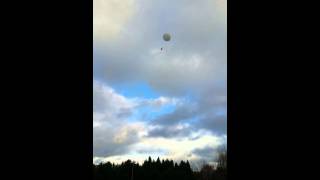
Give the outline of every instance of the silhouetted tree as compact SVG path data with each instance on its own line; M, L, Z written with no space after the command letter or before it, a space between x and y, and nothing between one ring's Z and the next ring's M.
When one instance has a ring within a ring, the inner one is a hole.
M189 161L180 161L180 163L175 162L171 160L166 159L161 161L159 157L155 160L152 160L151 157L144 161L142 165L141 165L130 160L125 161L120 164L114 164L109 162L101 163L97 165L93 165L93 172L94 180L131 180L133 177L133 180L192 180L226 180L226 162L224 162L226 159L226 155L220 155L218 159L218 164L219 168L215 169L213 166L207 165L202 166L200 172L194 172L191 168Z
M215 177L216 175L216 179L222 180L226 180L227 174L227 152L224 148L223 150L219 152L217 159L217 163L218 163L216 172Z

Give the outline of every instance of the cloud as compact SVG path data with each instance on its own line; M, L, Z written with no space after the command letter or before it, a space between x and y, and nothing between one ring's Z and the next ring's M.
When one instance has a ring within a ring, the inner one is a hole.
M102 83L98 81L94 80L93 87L93 111L96 112L106 112L107 109L111 114L111 112L115 114L122 114L123 112L127 112L131 110L134 106L134 103L123 96L120 96L122 95L116 93L111 87L107 86Z
M194 117L194 116L196 113L196 107L192 106L192 104L184 104L180 106L175 107L177 108L173 111L174 112L168 113L158 117L152 121L152 124L169 125L174 125L184 120L188 120L190 118Z
M136 99L136 100L140 107L141 106L149 106L153 108L159 108L168 105L176 105L180 104L182 100L177 98L173 98L160 96L160 97L153 99L148 99L140 98Z
M132 0L123 0L119 1L115 0L94 0L93 3L93 36L94 40L109 40L116 37L123 29L126 22L129 20L133 13L134 9L134 1Z
M120 162L127 159L131 159L142 163L147 156L166 158L173 159L178 161L187 158L193 162L198 162L201 158L197 149L200 149L208 146L213 147L218 147L225 143L223 136L218 136L207 130L197 129L187 123L178 123L170 126L162 125L152 125L142 120L135 121L132 117L137 110L143 106L148 106L156 108L170 104L178 104L182 106L189 101L167 97L161 97L152 99L136 98L127 98L117 93L114 89L95 80L94 85L95 98L94 101L93 140L93 151L94 155L93 162L97 163L105 161ZM132 113L126 115L118 116L123 112L123 108Z
M226 147L226 144L225 139L222 138L221 140L221 144L217 146L208 145L200 148L195 148L191 153L192 155L197 157L197 160L193 162L196 164L207 162L211 164L217 161L218 153Z
M159 137L145 137L141 139L141 141L135 144L131 147L133 151L136 149L149 149L153 150L158 148L162 150L161 158L165 158L177 160L177 161L182 160L186 160L186 157L190 161L198 161L200 157L196 155L192 152L196 149L200 149L209 146L214 148L219 147L224 143L224 138L212 135L209 131L197 131L188 136L184 137L169 138ZM148 154L156 156L160 154L156 153L148 152ZM198 138L193 139L188 137L192 136L198 136Z
M126 153L129 149L129 146L139 141L139 137L143 136L144 127L143 123L129 123L123 120L116 117L108 117L107 119L105 115L101 120L96 117L99 115L94 114L93 140L93 152L94 156L107 156Z
M152 128L148 132L148 137L166 137L164 138L188 137L192 132L189 124L177 124L179 125L169 126L156 126Z
M192 153L193 153L198 156L204 159L212 159L215 154L215 153L217 149L217 147L213 147L207 146L203 148L198 148L192 151Z
M96 157L93 159L94 163L109 161L117 163L120 163L128 159L141 163L150 155L155 160L158 156L162 159L172 159L176 161L184 160L188 159L190 162L195 163L199 162L204 159L196 153L205 148L210 147L216 149L222 146L225 142L223 137L218 137L213 135L206 131L193 132L193 136L200 136L196 139L182 138L164 138L144 137L140 139L140 141L130 146L130 149L127 153L119 155L119 154L112 155L105 157ZM206 162L211 162L212 158Z
M133 143L138 141L139 137L139 132L143 130L143 124L134 123L129 123L125 120L128 116L129 118L133 111L135 106L134 102L118 94L111 88L102 84L98 81L94 81L93 90L93 132L93 154L96 156L105 156L124 153L128 150L128 146Z
M226 100L226 96L209 96L202 96L198 99L191 101L180 101L183 102L176 106L175 110L169 113L161 115L156 118L152 120L150 124L159 126L159 128L155 129L148 134L151 136L159 136L161 135L165 137L174 136L178 134L184 134L192 130L203 129L209 130L213 133L218 135L222 135L226 134L227 129ZM192 126L190 128L182 130L177 131L172 128L180 124L184 124L186 123Z
M141 138L147 134L147 130L146 123L135 117L137 110L139 113L139 108L143 108L148 107L158 109L169 104L176 104L181 100L167 97L161 97L152 99L140 98L127 98L119 94L112 88L94 79L93 90L93 154L97 157L105 157L113 155L118 155L126 153L130 150L129 147L133 144L139 142Z
M196 125L197 128L201 128L210 130L214 133L218 135L225 135L227 131L227 118L225 114L221 115L215 115L207 114L206 116L200 119L199 118L199 123L197 124Z
M169 147L163 144L163 142L167 143L184 141L194 143L189 146L197 147L197 143L205 137L214 140L215 136L211 135L212 133L220 136L224 135L226 122L224 118L224 111L220 114L214 111L216 113L208 113L208 108L198 108L213 103L217 103L217 101L208 101L203 102L199 101L200 104L196 104L192 101L167 97L160 97L152 99L136 98L127 98L119 94L114 89L95 80L94 83L94 98L93 102L94 106L93 129L93 148L95 157L109 157L125 155L132 151L136 145L148 144L150 139L157 141L162 138L166 138L157 149L164 149L160 152L171 152L171 155L166 157L178 158L172 152ZM176 109L172 112L157 116L154 120L148 123L139 118L138 121L128 121L133 118L134 112L139 111L139 108L148 106L156 109L169 104L175 105ZM153 149L157 145L149 146L143 148L145 152L154 152L160 154ZM195 160L200 157L190 154L192 150L189 148L189 153L185 152L185 156ZM192 121L193 118L198 116L203 117L196 121ZM136 150L137 153L144 153L140 150ZM222 98L221 103L224 104L224 99ZM200 131L204 129L208 131ZM186 120L191 119L191 121Z
M226 79L226 25L220 24L223 20L218 11L214 11L215 7L215 1L203 0L196 3L191 1L151 1L136 1L136 7L140 7L141 11L132 15L131 19L122 27L131 33L121 32L117 41L99 41L94 43L94 76L107 82L112 84L136 81L144 81L149 83L155 90L168 95L178 95L187 91L198 91L214 86L217 80ZM172 41L166 44L164 44L161 38L163 32L172 32ZM159 49L164 46L168 46L166 53L154 53L154 49Z
M226 115L227 95L227 41L226 0L180 0L176 1L162 0L125 0L121 1L111 0L94 0L94 28L93 61L94 69L93 104L94 118L93 123L94 161L110 160L114 162L120 162L128 158L143 161L147 155L162 155L167 158L183 159L187 157L191 160L198 161L214 151L219 146L225 143L227 119ZM134 97L130 99L118 93L112 87L137 83L142 82L150 86L153 91L162 96L155 98ZM169 32L173 39L167 43L162 40L163 32ZM164 51L159 50L163 47Z

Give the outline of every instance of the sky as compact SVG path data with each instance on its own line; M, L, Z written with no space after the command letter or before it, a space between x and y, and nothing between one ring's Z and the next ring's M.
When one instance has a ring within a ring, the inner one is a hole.
M226 147L227 135L227 0L178 0L174 1L164 0L93 0L94 7L93 12L93 116L93 163L108 161L117 163L130 159L141 163L150 156L154 158L180 160L188 160L193 163L205 162L213 163L217 153L222 147ZM168 43L162 39L163 33L171 33L171 39Z

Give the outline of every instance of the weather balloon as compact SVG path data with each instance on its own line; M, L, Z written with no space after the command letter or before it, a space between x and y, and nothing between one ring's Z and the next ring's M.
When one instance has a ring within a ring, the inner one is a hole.
M170 41L171 37L169 33L165 33L163 36L164 41Z

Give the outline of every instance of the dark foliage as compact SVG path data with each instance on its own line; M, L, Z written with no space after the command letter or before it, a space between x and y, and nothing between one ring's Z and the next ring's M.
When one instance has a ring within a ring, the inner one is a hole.
M97 165L93 165L93 172L94 180L165 180L205 180L226 180L227 171L226 164L226 154L221 154L217 160L218 164L216 168L212 166L208 165L204 165L199 172L193 171L192 170L188 161L182 161L179 163L174 163L174 161L166 159L161 161L158 157L157 160L152 160L150 156L142 165L140 165L130 160L117 165L113 164L109 162Z

